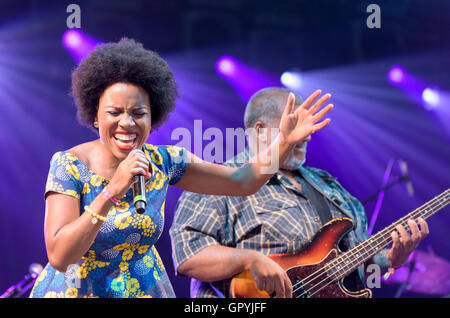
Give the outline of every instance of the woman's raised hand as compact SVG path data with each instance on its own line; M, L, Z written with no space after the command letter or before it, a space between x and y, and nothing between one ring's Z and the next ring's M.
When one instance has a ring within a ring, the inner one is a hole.
M288 100L280 122L280 133L286 142L292 145L297 144L305 140L310 135L322 129L329 124L330 120L329 118L322 121L319 121L333 108L333 104L329 104L325 107L318 111L326 101L330 99L331 94L326 94L323 96L313 104L313 102L321 95L321 90L317 90L306 99L297 109L293 111L295 102L295 97L293 93L289 94Z

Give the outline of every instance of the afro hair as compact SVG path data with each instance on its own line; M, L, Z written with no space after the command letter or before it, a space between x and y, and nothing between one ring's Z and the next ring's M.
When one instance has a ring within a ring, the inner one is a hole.
M77 114L79 122L95 130L93 123L97 115L99 100L106 88L116 83L121 82L133 84L143 88L149 95L151 110L151 119L152 131L156 130L162 123L166 121L169 114L175 107L175 101L178 96L176 83L167 63L155 52L144 49L143 45L132 39L124 38L116 43L108 43L97 46L80 64L72 73L72 93L78 110Z

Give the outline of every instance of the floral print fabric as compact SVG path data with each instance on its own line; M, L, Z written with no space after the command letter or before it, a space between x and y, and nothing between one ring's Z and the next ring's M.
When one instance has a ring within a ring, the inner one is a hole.
M68 267L65 273L59 272L48 263L37 280L29 297L176 297L163 264L154 246L162 232L164 224L164 207L168 185L174 184L181 179L185 171L187 162L187 153L185 149L174 146L156 146L145 144L143 150L151 164L153 173L146 185L147 208L145 214L137 214L133 202L132 190L130 189L122 199L119 206L113 206L109 212L106 222L102 224L93 244L79 262ZM92 171L74 155L67 152L62 151L54 154L52 158L45 193L56 192L72 196L80 200L80 216L84 211L84 206L89 205L102 191L109 181Z

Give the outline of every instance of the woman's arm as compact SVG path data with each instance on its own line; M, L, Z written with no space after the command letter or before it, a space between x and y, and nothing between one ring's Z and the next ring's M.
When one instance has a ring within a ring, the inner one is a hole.
M295 145L304 140L313 133L324 128L329 123L330 119L319 122L334 106L328 105L318 112L322 105L331 97L328 93L312 105L322 91L318 90L306 99L303 104L293 111L295 100L294 94L290 94L280 122L280 131L277 137L267 149L251 159L239 168L228 167L203 161L192 154L184 175L176 185L184 190L197 193L220 195L240 196L253 194L260 189L279 168L280 164L285 160Z
M58 271L65 272L69 265L77 263L81 258L89 249L94 241L102 222L92 223L92 216L88 213L82 213L80 216L80 201L72 196L55 192L49 192L46 199L46 212L44 230L45 240L48 258L51 265ZM141 151L135 150L128 155L126 159L121 162L107 187L110 193L120 199L130 187L135 175L140 174L148 176L149 170L149 163L145 156ZM106 217L113 203L102 195L98 195L89 205L90 209L101 216Z
M183 176L176 186L184 190L196 193L216 195L243 196L255 193L278 169L269 169L271 164L273 164L272 155L278 155L271 153L276 149L280 154L280 160L284 160L289 152L294 148L288 144L278 136L277 138L265 152L250 160L238 168L211 163L200 159L192 154ZM265 172L264 169L267 171L272 171L272 173Z
M48 258L51 265L57 270L64 273L69 265L77 263L88 250L92 244L97 234L102 222L92 223L92 217L89 213L84 213L80 216L79 200L73 197L55 192L51 192L47 197L46 202L46 212L44 230L45 240ZM91 209L101 216L106 216L112 204L109 200L105 199L100 195L90 205Z

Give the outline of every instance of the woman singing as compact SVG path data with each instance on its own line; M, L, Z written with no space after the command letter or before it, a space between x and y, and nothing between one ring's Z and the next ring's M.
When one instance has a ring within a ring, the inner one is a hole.
M49 262L35 283L30 297L176 297L160 258L154 246L163 231L164 206L168 185L175 185L182 189L198 193L242 196L254 193L273 175L263 172L264 163L272 162L273 158L282 162L295 145L328 124L329 119L321 120L331 109L332 104L320 109L330 95L325 95L315 102L321 91L315 92L300 106L294 110L295 96L290 94L281 122L278 137L267 152L261 153L239 169L202 161L183 148L172 146L157 146L145 143L150 133L160 126L174 108L177 90L173 76L166 62L154 53L133 40L123 39L118 42L98 46L72 73L72 90L78 110L79 119L98 133L99 139L78 145L68 150L56 152L52 158L45 191L46 211L44 233ZM132 184L135 176L141 174L145 180L146 211L138 215L133 202Z

